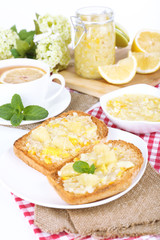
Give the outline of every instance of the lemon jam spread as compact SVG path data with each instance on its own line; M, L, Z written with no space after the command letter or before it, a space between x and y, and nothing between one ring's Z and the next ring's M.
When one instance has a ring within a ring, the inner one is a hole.
M97 141L97 126L92 120L90 116L79 116L75 111L72 115L68 115L67 117L59 118L50 121L47 125L39 127L32 131L31 135L29 135L26 146L29 153L39 156L41 160L46 162L46 163L50 164L56 161L60 161L65 158L67 158L79 152L81 148Z
M106 102L106 109L109 114L113 116L123 120L136 121L146 121L159 122L160 120L160 98L149 95L143 94L124 94L124 95L114 98Z
M85 78L96 79L100 79L101 77L98 71L98 66L101 66L115 63L115 28L113 20L113 13L110 9L104 8L95 9L93 6L89 8L80 9L77 13L77 17L82 21L82 25L76 25L75 42L77 45L74 52L75 60L75 70L77 74Z
M96 144L91 152L81 154L79 158L78 157L74 158L74 162L78 161L82 161L87 162L90 166L94 163L95 169L94 174L88 173L80 173L75 171L73 167L73 163L68 163L62 167L58 174L62 180L63 184L65 190L69 192L73 192L76 194L92 193L96 188L104 185L113 183L115 180L120 178L125 170L133 167L135 165L131 161L131 156L127 150L124 152L120 146L113 147L111 143L107 144L101 143Z

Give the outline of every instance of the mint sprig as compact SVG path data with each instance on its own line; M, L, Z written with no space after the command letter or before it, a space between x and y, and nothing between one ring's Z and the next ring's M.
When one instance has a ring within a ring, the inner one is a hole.
M1 106L0 107L0 118L2 118L6 120L10 120L11 124L14 126L19 126L23 119L24 120L38 120L46 118L48 115L49 114L47 110L37 105L31 105L24 107L22 101L21 97L17 94L14 94L11 100L11 103L5 104Z
M74 171L75 171L79 173L83 173L94 174L95 170L95 166L93 163L90 167L89 164L87 162L83 161L79 161L81 160L74 162L73 167Z

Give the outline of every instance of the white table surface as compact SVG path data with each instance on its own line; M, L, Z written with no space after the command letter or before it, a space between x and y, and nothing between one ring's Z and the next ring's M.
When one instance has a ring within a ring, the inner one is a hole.
M37 240L37 238L34 233L27 220L24 216L22 210L21 212L18 205L15 201L14 198L8 190L3 185L0 180L0 239L5 240L33 240ZM25 133L21 130L5 127L1 127L0 125L0 155L3 154L14 141L16 139L21 135Z

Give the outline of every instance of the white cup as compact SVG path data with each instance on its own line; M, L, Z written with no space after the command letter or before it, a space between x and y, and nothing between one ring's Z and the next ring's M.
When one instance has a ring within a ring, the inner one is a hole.
M39 68L45 71L46 72L42 77L32 81L20 83L9 83L2 81L3 82L0 86L0 105L11 102L11 99L14 94L18 94L21 96L24 106L33 105L38 105L44 107L51 105L53 100L62 92L65 86L65 81L62 75L58 74L52 74L50 77L50 70L48 65L42 61L31 59L22 58L18 58L14 59L0 60L0 68L10 67L17 66L30 66ZM61 85L52 81L53 79L57 79L60 81Z

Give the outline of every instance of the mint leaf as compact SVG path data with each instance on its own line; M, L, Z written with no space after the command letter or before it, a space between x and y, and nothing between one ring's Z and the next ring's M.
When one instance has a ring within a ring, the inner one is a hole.
M14 113L10 120L12 125L15 126L19 126L22 121L24 116L23 115L22 113Z
M18 94L14 94L11 100L11 104L12 108L17 109L20 114L24 108L21 98Z
M95 170L95 165L93 163L90 167L89 173L94 174Z
M46 118L48 115L49 114L47 110L42 107L35 105L30 105L26 107L25 107L23 111L24 116L24 120L38 120Z
M12 106L10 105L12 104L5 104L1 106L0 107L0 118L2 118L6 120L10 120L14 113L14 110Z
M89 175L89 173L93 174L95 170L95 167L93 163L91 166L91 168L88 163L84 161L76 161L75 163L74 161L73 167L74 171L78 172L79 173L88 173Z
M13 48L9 50L11 51L13 57L15 58L19 58L20 56L20 55L17 50L18 49Z

